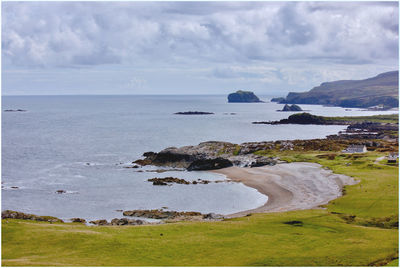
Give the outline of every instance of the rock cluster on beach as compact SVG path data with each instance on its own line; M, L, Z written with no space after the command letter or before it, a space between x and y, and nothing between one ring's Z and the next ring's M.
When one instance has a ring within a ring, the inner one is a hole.
M223 219L225 217L222 215L213 213L203 214L199 212L195 212L191 211L187 212L169 211L155 209L153 210L134 210L124 211L123 214L124 216L139 217L154 219L168 220L177 219L181 220L202 219L215 220L219 219Z
M90 221L91 224L102 226L113 225L119 225L117 226L126 225L138 225L149 224L148 222L141 220L129 219L125 218L117 219L119 218L115 218L110 221L109 223L106 219Z
M201 143L195 146L186 146L178 148L174 147L167 148L157 153L153 152L147 152L142 155L146 158L137 160L133 163L145 166L143 165L165 166L177 168L184 168L188 170L208 170L219 169L232 166L239 166L248 167L264 165L272 165L276 164L276 160L270 157L252 154L251 149L247 148L246 144L239 145L226 142L210 141Z
M60 219L55 217L49 216L40 216L33 214L29 214L21 212L9 210L4 210L6 211L2 211L2 219L22 219L26 220L43 221L54 223L57 222L64 222Z

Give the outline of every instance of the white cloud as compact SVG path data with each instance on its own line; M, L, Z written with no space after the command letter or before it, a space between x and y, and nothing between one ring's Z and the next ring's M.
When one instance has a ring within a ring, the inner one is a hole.
M335 77L337 73L358 75L370 73L379 66L383 71L398 68L398 3L356 2L4 2L2 10L2 43L3 69L74 68L107 66L111 64L125 66L136 69L153 68L175 68L182 72L206 67L207 72L197 72L198 77L210 76L215 79L257 81L260 88L279 83L283 85L310 85L311 81ZM349 71L356 65L360 67L358 72ZM343 67L343 73L336 70Z

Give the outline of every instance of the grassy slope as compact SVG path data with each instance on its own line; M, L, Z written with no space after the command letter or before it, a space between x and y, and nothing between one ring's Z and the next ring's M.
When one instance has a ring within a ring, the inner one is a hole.
M351 265L364 266L369 265L396 264L398 255L398 229L377 228L367 223L380 224L387 216L391 222L398 212L398 167L374 163L375 159L383 154L369 153L358 159L349 158L338 156L333 160L317 157L322 152L302 154L294 152L284 152L280 155L288 161L312 161L321 163L339 173L351 175L361 180L361 184L346 187L346 195L330 203L325 210L310 210L280 213L258 214L247 217L220 222L198 223L181 223L153 226L111 227L90 227L79 224L50 224L18 220L2 220L2 265L50 265L75 266L82 265L133 266L137 265L144 266L164 265L183 266L219 265L232 266L268 265L273 266L328 266ZM283 223L292 220L302 221L304 226L294 226ZM356 216L354 221L349 221L344 215Z
M366 121L370 122L389 123L398 123L399 119L399 115L396 113L397 114L384 115L364 116L341 117L323 117L327 120L340 121L345 121L362 122Z

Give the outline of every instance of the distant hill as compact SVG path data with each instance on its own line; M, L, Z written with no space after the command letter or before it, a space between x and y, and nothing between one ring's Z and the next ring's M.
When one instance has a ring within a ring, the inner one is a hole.
M382 106L385 108L399 107L398 88L398 71L393 71L380 74L374 77L362 80L343 80L323 83L307 92L300 93L290 92L285 99L280 101L280 103L301 104L316 104L337 106L346 107L353 107L366 108L374 106Z
M262 102L253 92L249 91L245 91L239 90L238 92L232 93L228 95L228 102L232 103L233 102L237 103L238 102L243 103Z

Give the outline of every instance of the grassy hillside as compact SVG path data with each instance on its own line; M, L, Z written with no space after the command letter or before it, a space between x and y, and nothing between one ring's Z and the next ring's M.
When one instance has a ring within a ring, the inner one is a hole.
M291 92L282 103L311 104L315 104L330 105L346 107L368 107L382 105L388 108L393 107L398 107L398 71L394 71L381 74L372 78L361 80L346 80L322 83L320 86L315 87L309 91L301 93Z
M393 123L398 124L399 120L399 116L397 112L396 114L384 115L363 116L340 117L323 117L327 120L334 121L345 121L360 122L364 122L369 121L367 122L387 123Z
M2 266L39 266L43 265L58 266L157 266L165 265L178 266L308 266L339 266L396 265L398 261L398 184L398 166L375 161L382 153L369 153L358 155L349 155L315 152L302 153L290 151L276 152L286 161L306 161L317 162L337 172L353 176L361 181L358 185L345 187L344 196L332 202L323 209L264 214L255 214L247 217L217 222L188 222L151 226L107 226L103 227L78 224L52 224L20 220L2 220Z

